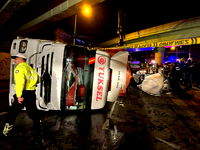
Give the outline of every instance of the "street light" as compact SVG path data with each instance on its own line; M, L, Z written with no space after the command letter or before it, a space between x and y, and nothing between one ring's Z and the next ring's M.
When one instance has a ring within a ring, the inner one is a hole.
M82 14L87 17L91 17L92 13L92 9L90 5L86 4L85 3L82 7Z
M87 4L83 4L81 8L81 11L83 15L87 17L91 17L92 11L92 10L91 6ZM77 20L78 14L75 14L74 27L74 32L73 45L77 44L76 43L76 38L77 30L76 32L77 28Z

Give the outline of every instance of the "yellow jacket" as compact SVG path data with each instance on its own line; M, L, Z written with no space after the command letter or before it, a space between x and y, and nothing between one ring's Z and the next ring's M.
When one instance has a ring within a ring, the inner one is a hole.
M37 83L39 82L39 76L35 69L34 69L29 65L25 62L21 62L23 63L18 64L14 70L14 74L15 86L16 95L17 97L21 97L22 95L23 90L36 90Z

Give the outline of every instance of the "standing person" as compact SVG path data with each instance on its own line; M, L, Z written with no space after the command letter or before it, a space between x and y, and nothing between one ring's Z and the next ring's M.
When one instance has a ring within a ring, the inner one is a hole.
M184 81L186 88L187 90L188 88L188 90L192 88L192 75L193 65L191 59L188 59L188 60L185 66L185 83Z
M12 130L13 129L16 118L19 113L24 106L26 107L26 110L29 116L33 121L33 130L38 136L40 133L40 118L39 111L36 106L36 96L35 92L37 84L39 81L39 76L35 69L33 69L30 65L26 63L26 57L23 53L19 53L16 55L11 57L16 65L14 72L15 90L15 94L13 95L14 99L14 100L11 107L9 108L7 116L5 122L6 122L3 130L3 134L4 136L8 136Z
M170 77L171 75L171 83L170 81L171 87L172 89L175 94L180 95L182 91L180 85L180 80L182 76L182 72L181 67L179 63L180 62L175 62L171 70Z

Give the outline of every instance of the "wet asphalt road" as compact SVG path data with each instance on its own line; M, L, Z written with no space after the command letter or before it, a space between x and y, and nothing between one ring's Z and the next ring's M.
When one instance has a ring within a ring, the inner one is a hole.
M173 95L168 95L164 94L160 97L151 96L133 87L128 87L128 94L124 97L119 97L115 104L108 104L105 110L93 112L83 112L71 113L67 112L63 113L54 111L48 112L42 112L43 132L42 139L42 143L36 144L38 143L33 142L33 136L31 133L32 122L27 115L25 111L22 111L17 118L16 123L15 133L12 137L5 139L4 138L0 140L0 149L5 150L29 150L33 149L56 150L172 150L176 149L187 150L196 150L200 149L200 104L198 100L194 99L181 99ZM5 116L5 112L7 108L7 102L4 101L7 95L6 92L0 93L5 98L1 100L0 130L2 129Z
M151 150L152 148L151 139L149 134L147 128L145 121L144 111L139 110L143 106L139 104L134 100L133 106L141 113L134 112L134 108L129 112L125 113L125 111L120 114L125 120L125 122L119 122L109 116L109 112L113 104L108 104L104 110L97 111L91 112L79 112L73 113L67 112L63 113L55 111L47 112L41 112L42 116L43 129L42 138L42 143L38 144L34 142L32 132L31 133L32 125L32 119L31 121L24 110L18 115L15 128L14 135L8 138L1 138L0 143L0 149L5 150L26 150L35 149L58 150L130 150L134 149L143 150ZM5 116L6 110L8 106L7 102L1 102L4 108L1 108L0 123L0 129L2 130L4 123ZM7 91L0 94L5 98L1 100L5 100L7 96Z
M101 112L89 113L90 112L71 114L61 114L58 112L53 112L43 113L42 122L43 120L43 140L41 144L35 144L32 139L33 137L30 133L32 125L32 121L27 116L26 112L21 112L18 117L16 121L15 133L13 136L6 139L2 139L0 142L0 146L2 150L12 150L35 149L58 150L112 150L116 149L117 150L125 149L130 150L134 147L140 147L139 149L150 149L147 143L149 142L147 138L148 134L144 127L144 124L136 129L124 132L118 131L115 133L114 129L111 127L108 129L101 129L105 121L107 116L105 112ZM130 127L125 130L129 130Z

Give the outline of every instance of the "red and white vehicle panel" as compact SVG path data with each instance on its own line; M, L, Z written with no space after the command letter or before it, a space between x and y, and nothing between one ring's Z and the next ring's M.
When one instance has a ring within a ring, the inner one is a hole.
M110 67L109 69L110 63L110 56L107 52L103 51L96 50L95 63L95 67L94 74L93 85L92 96L92 100L91 109L100 109L104 107L107 99L107 94L109 82L110 72Z
M120 90L125 91L126 89L126 83L127 77L126 79L127 70L128 54L129 56L128 52L122 51L121 51L112 56L112 57L110 61L110 67L112 70L111 85L111 89L108 93L107 101L108 101L112 102L116 100L119 95Z

